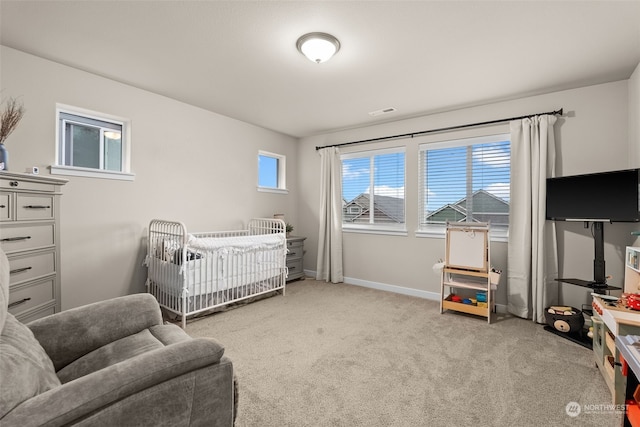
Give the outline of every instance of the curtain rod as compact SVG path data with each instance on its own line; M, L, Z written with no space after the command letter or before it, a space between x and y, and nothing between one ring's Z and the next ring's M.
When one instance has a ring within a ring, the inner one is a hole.
M516 117L507 118L475 123L459 125L415 132L381 137L343 143L320 146L316 146L316 150L319 150L323 148L334 147L375 142L387 140L398 139L428 134L466 128L500 123L543 115L563 115L563 107L558 110L550 112L547 112L527 115Z

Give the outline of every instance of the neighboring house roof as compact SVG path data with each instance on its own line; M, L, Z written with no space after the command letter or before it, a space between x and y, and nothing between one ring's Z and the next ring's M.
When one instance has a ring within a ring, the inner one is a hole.
M373 202L376 218L381 219L385 218L391 221L399 223L404 222L404 217L405 203L404 198L399 198L387 196L375 195ZM355 198L344 207L344 212L345 218L349 221L354 222L360 218L368 217L369 213L370 195L366 193L362 193ZM349 214L349 207L359 206L359 214Z
M490 222L494 224L508 224L509 203L493 194L481 189L472 194L473 210L473 220L479 222ZM465 197L452 204L448 204L427 215L426 220L430 222L440 222L453 221L458 222L466 220L467 214L466 206L467 198Z
M474 208L474 213L509 213L509 203L504 200L485 190L481 189L472 194L472 200ZM466 197L455 203L456 206L466 209Z
M444 222L449 221L456 222L464 220L466 217L466 209L456 205L448 204L431 213L427 216L427 220L430 221Z

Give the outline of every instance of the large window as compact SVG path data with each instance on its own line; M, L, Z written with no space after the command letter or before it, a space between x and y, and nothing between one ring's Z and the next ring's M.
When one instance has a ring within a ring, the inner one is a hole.
M420 231L425 232L444 233L444 228L447 221L458 222L490 222L493 237L506 237L509 221L510 176L510 136L506 134L472 138L420 145L420 180L419 185Z
M405 231L405 152L404 148L396 148L346 154L341 156L342 164L343 225L344 229L365 229L396 231Z
M132 179L129 170L127 138L127 121L81 110L58 108L57 115L58 124L57 147L57 164L51 168L53 173L121 179Z
M285 156L263 151L259 151L258 156L258 191L281 192L287 192L286 187L286 169Z

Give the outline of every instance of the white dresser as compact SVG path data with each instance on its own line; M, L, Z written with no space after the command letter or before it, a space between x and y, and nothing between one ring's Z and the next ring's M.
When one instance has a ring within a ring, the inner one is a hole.
M0 171L0 246L9 259L10 269L10 281L9 312L24 323L61 311L59 206L61 188L68 180L43 176Z

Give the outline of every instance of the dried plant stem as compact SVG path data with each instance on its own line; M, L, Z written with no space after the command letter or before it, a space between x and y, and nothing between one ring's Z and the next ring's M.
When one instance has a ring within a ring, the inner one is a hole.
M17 100L13 98L9 98L6 103L6 107L0 114L0 144L4 144L4 142L10 134L14 131L24 114L24 108L22 104L19 104Z

